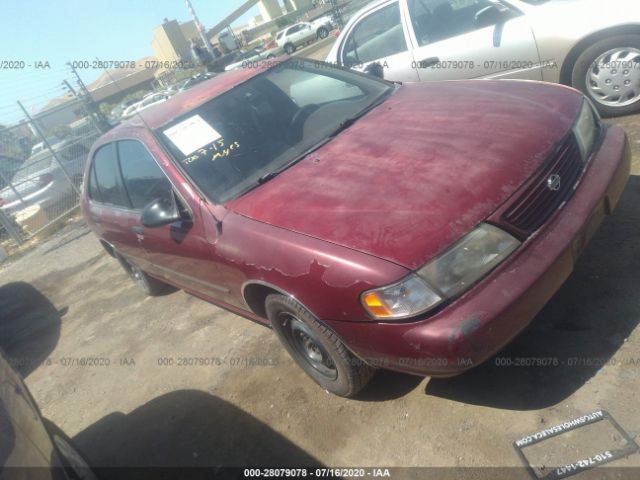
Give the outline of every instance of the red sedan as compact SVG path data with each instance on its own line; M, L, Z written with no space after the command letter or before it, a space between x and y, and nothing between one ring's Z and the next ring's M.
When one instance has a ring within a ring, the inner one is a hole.
M271 326L295 361L322 387L341 396L355 396L378 367L438 377L460 373L491 357L529 324L571 272L576 259L602 220L616 205L630 172L630 152L623 129L602 125L592 105L576 90L555 85L520 81L464 81L400 85L317 62L291 59L280 64L224 73L145 111L101 137L91 150L85 174L82 204L84 215L105 249L119 261L138 286L152 295L170 284L255 321Z

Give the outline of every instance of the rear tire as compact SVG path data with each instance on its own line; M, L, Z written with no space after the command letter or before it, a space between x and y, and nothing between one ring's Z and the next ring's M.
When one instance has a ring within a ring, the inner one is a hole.
M167 291L170 287L165 283L151 277L139 268L125 259L120 255L116 253L116 257L123 268L127 273L135 285L146 294L150 296L157 296Z
M322 39L326 38L329 34L329 31L324 27L320 27L317 32L317 37L321 39Z
M85 458L86 458L69 437L56 425L47 419L43 419L43 423L46 429L49 434L62 463L62 465L68 478L75 480L98 480L97 475L92 471Z
M608 117L633 114L640 111L640 35L633 34L615 36L598 41L586 49L578 58L573 66L572 77L572 85L581 91L591 99L601 115Z
M287 44L284 46L284 50L286 54L290 55L294 53L296 49L296 47L292 44Z
M376 371L350 352L331 329L321 323L307 310L292 298L279 294L270 294L265 303L267 315L276 334L290 355L309 376L324 389L336 395L349 398L355 396L368 382Z

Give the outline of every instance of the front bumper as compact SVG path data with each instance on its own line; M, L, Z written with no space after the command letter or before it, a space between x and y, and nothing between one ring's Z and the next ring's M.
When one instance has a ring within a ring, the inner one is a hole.
M423 375L440 376L455 375L475 366L489 358L501 349L528 325L565 281L572 271L574 263L607 214L612 212L623 191L630 173L631 152L624 130L617 127L609 127L599 150L590 162L578 188L566 205L552 216L545 225L525 241L513 255L477 285L461 297L433 316L408 323L384 323L325 321L357 356L378 367Z

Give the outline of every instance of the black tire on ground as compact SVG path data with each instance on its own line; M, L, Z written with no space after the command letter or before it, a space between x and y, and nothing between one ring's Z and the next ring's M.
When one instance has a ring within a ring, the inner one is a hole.
M125 259L120 255L116 253L116 257L123 268L127 273L135 285L146 294L150 296L157 296L167 291L170 287L165 283L151 277L139 268Z
M307 310L292 298L279 294L270 294L265 303L267 315L277 336L293 359L313 380L326 390L339 396L350 398L356 395L368 382L374 374L374 369L353 355L330 329L320 322Z
M295 52L296 48L293 44L287 44L284 46L284 50L286 54L290 55Z
M590 98L602 116L608 117L632 114L640 111L640 98L632 104L618 107L602 104L594 95L590 93L587 87L587 74L590 68L601 55L611 50L618 48L631 47L640 50L640 35L635 34L613 36L596 42L583 51L574 64L572 74L572 86L581 91ZM634 68L640 68L640 64L636 64Z
M70 438L56 425L52 422L43 418L42 420L45 427L50 436L53 443L63 465L62 465L68 478L75 480L98 480L98 476L91 469L86 460L86 456L82 453Z
M324 27L320 27L317 31L317 34L318 38L322 39L326 38L329 34L329 33L328 29Z
M270 59L276 58L275 57L275 55L274 54L270 54L265 58Z

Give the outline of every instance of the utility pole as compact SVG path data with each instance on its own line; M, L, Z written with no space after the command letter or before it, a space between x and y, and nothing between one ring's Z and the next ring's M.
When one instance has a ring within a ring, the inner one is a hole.
M80 97L85 103L88 109L95 117L99 130L103 133L110 129L110 126L106 118L93 99L79 75L76 70L70 62L66 63L70 68L72 73L75 77L76 81L81 93ZM65 80L65 84L70 88L72 93L76 96L75 92Z
M212 60L216 58L212 45L206 37L204 30L204 28L200 22L191 4L190 0L185 0L186 6L194 22L199 33L200 37Z

